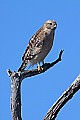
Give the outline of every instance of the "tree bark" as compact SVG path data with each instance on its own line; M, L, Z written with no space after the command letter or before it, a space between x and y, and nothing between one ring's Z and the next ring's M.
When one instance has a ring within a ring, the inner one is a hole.
M75 80L70 86L71 87L67 87L69 88L65 91L64 92L61 96L52 106L48 111L45 117L44 116L44 120L55 120L55 118L56 118L58 113L63 106L70 100L73 96L80 88L80 74Z
M10 76L11 82L11 102L10 103L12 115L12 120L22 120L21 115L21 84L22 80L24 80L26 78L36 75L43 73L48 70L48 69L52 67L60 61L61 61L61 57L63 52L63 50L61 50L59 55L58 59L51 63L46 63L42 66L43 68L43 70L42 71L38 71L38 69L29 70L25 70L22 72L15 72L17 71L12 72L9 68L7 71L9 78Z
M21 81L22 81L19 75L17 74L19 73L14 72L9 71L11 70L7 70L7 72L11 79L11 99L9 100L11 100L10 104L11 108L10 106L12 114L12 120L22 120L21 115Z

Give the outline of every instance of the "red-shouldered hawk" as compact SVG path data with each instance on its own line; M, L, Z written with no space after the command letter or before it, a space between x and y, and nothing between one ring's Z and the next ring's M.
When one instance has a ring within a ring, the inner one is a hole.
M22 62L23 60L21 67L17 70L19 71L23 71L27 66L29 64L31 65L38 64L38 71L42 70L41 69L40 64L40 62L44 63L44 60L47 55L51 49L53 44L55 31L56 27L57 27L57 23L53 20L47 20L39 30L34 34L30 40L28 45L25 51L25 52L22 57Z

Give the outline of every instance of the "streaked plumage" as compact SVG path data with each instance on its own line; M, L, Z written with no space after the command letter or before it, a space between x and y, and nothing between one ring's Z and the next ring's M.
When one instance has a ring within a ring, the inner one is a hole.
M24 70L27 66L29 64L31 65L38 64L38 70L40 70L40 62L43 62L45 58L51 49L53 44L54 38L55 30L57 26L57 23L56 22L52 20L47 20L49 21L46 21L40 29L34 34L30 40L26 49L22 57L22 62L23 60L21 67L17 70L20 71Z

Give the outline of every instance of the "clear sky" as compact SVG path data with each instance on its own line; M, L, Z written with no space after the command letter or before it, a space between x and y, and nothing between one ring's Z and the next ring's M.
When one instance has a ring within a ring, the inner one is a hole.
M0 120L11 120L10 103L10 80L6 72L6 69L9 68L13 71L16 71L19 67L21 63L21 57L24 52L25 49L31 36L39 29L46 20L51 19L56 20L58 25L56 31L55 37L55 41L52 49L48 56L46 57L45 62L49 62L53 61L57 58L59 53L61 49L65 49L62 57L62 61L49 70L43 74L26 79L22 82L21 90L22 98L22 116L23 120L42 120L48 110L51 106L58 98L67 88L74 80L78 75L80 72L80 0L22 0L0 0L0 97ZM58 115L57 120L80 120L80 91L74 95L74 96L61 110Z

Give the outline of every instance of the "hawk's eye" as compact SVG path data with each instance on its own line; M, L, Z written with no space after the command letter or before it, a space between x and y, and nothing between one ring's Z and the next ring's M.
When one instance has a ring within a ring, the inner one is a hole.
M52 25L52 23L49 24Z

